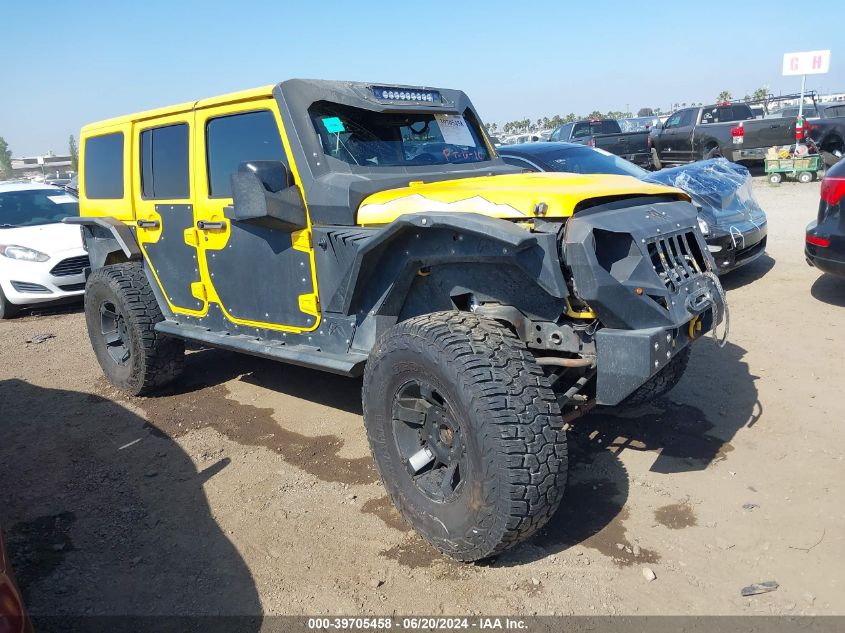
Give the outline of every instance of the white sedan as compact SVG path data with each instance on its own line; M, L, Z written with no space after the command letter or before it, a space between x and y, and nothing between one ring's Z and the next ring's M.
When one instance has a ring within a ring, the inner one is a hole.
M23 306L66 301L82 297L85 285L85 268L89 266L88 256L83 247L79 226L61 224L63 218L79 214L78 199L64 190L54 186L34 183L0 183L0 319L15 316Z

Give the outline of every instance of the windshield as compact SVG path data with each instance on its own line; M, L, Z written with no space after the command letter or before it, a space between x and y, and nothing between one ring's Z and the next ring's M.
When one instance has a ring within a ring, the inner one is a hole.
M41 225L61 222L64 217L79 216L79 208L77 198L66 192L56 189L33 189L4 192L0 192L0 228L10 228Z
M477 122L468 109L464 114L426 113L391 113L377 112L326 102L318 102L308 110L325 154L349 164L368 167L389 166L412 166L484 162L492 159L483 140Z
M643 179L649 173L626 160L602 150L585 147L577 148L564 148L551 150L542 156L543 160L555 171L582 174L597 174L628 175Z
M618 122L620 127L623 132L628 132L647 131L653 126L656 120L656 117L637 117L639 118L620 119Z

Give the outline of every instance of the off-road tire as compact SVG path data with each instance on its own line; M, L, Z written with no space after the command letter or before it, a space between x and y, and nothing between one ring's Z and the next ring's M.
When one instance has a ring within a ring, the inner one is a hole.
M10 303L3 293L2 288L0 288L0 320L14 318L20 314L20 308L14 304Z
M491 557L531 536L549 520L560 503L567 477L567 446L559 406L547 378L525 345L509 330L492 320L461 312L438 312L414 318L391 327L375 344L364 373L362 400L367 435L377 470L393 504L422 537L446 555L461 561L473 561ZM438 504L421 492L404 461L395 435L393 403L403 386L414 380L427 380L438 389L459 421L468 464L465 484L456 498Z
M184 363L184 341L159 334L155 329L155 324L164 319L142 265L138 263L131 262L107 266L94 270L87 280L85 296L85 313L89 336L94 351L106 377L114 386L131 395L145 395L171 382L181 374ZM125 322L126 346L129 355L125 363L119 364L109 354L105 337L102 331L101 310L104 305L114 306Z
M692 348L688 346L683 349L663 368L624 400L623 405L628 406L638 406L649 402L664 395L674 388L684 374L688 364Z

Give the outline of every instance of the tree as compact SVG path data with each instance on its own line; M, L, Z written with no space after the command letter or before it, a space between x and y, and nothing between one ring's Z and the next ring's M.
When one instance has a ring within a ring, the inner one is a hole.
M8 146L8 144L3 137L0 137L0 175L3 178L11 178L13 174L13 170L11 160L12 153Z
M725 101L730 101L732 98L730 91L726 90L722 90L719 94L716 100L720 102Z
M78 149L77 144L75 138L72 133L69 138L69 153L71 157L72 171L78 171Z
M759 101L766 100L768 96L769 90L768 92L768 87L764 86L755 90L752 95L752 100Z
M654 116L655 114L654 110L651 108L643 107L645 108L640 108L637 113L638 118L639 117L647 117Z

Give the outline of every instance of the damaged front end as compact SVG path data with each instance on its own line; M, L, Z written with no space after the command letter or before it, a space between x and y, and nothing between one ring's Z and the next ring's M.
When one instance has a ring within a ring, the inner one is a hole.
M688 202L664 201L632 205L632 199L596 207L578 213L566 223L563 240L564 260L570 272L575 296L589 306L602 326L595 331L596 369L595 402L602 405L618 405L669 364L690 343L712 329L722 320L726 306L721 286L713 273L714 263L698 227L695 209Z

